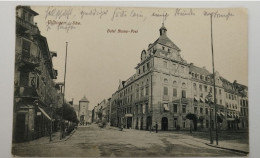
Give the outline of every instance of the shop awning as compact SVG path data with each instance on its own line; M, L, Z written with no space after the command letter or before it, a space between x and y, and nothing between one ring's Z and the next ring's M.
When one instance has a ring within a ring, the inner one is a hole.
M40 107L38 107L39 109L44 115L47 119L51 120L51 117Z
M168 104L164 104L163 106L165 111L169 111L169 109Z
M199 98L196 96L194 96L194 100L197 101L199 101Z
M204 103L205 102L204 98L200 97L200 101Z

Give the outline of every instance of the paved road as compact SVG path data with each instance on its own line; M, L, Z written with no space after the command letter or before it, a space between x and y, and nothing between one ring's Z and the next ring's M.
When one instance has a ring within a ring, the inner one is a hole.
M75 133L66 141L51 143L43 143L36 145L31 143L15 144L13 148L13 154L20 156L24 156L65 157L95 157L99 156L106 157L130 157L151 157L166 156L170 157L175 156L183 156L187 157L192 156L200 157L205 156L210 156L214 157L221 156L246 156L240 153L219 149L205 145L205 140L199 139L183 134L171 132L150 133L149 131L128 130L120 131L115 128L111 128L101 129L94 124L89 127L79 127Z

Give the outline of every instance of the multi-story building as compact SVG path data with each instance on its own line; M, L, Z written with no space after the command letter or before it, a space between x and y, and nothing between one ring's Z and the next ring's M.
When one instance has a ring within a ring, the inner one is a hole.
M60 96L55 86L56 85L53 79L56 79L57 71L53 67L52 60L57 54L49 50L47 39L41 35L36 23L34 23L34 16L39 15L29 7L25 6L18 6L16 9L16 27L15 68L14 92L13 127L13 141L20 141L31 140L48 134L50 127L52 108L60 106L58 96Z
M186 117L189 113L197 115L198 123L200 128L209 128L209 117L210 109L212 112L212 127L214 127L215 119L215 106L210 107L212 104L214 96L213 83L213 74L208 71L205 67L201 68L196 66L192 63L187 63L180 55L181 51L167 36L167 29L163 25L159 30L160 34L159 38L154 42L148 45L148 49L141 52L141 60L135 68L137 72L125 81L120 81L118 89L112 96L111 101L111 124L115 126L122 125L127 128L144 129L148 129L158 123L159 129L163 130L186 129L190 129L190 121ZM215 72L215 84L217 116L225 121L220 121L220 129L226 129L231 126L231 122L239 119L240 105L238 99L240 95L236 86L225 79L217 72ZM212 99L209 98L210 94Z

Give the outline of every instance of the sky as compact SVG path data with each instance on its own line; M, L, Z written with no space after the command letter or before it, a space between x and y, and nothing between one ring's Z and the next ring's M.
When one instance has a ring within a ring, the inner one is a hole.
M119 80L126 80L135 73L135 67L140 61L141 51L145 49L159 37L159 29L163 22L168 31L167 32L168 37L181 49L181 56L188 62L200 67L204 66L212 73L210 22L209 12L213 14L213 42L215 62L215 69L225 78L232 82L236 79L240 84L248 85L248 58L247 11L244 9L205 9L147 8L79 7L39 7L33 6L32 9L40 14L34 19L42 34L48 39L49 50L57 52L57 58L53 58L53 62L54 68L58 70L58 75L57 82L63 82L64 68L66 48L66 42L68 42L67 71L66 76L66 89L65 96L68 101L74 98L74 103L78 104L78 101L85 95L90 102L90 110L104 99L108 99L117 90L118 86ZM128 30L128 33L122 33L117 31L120 30Z

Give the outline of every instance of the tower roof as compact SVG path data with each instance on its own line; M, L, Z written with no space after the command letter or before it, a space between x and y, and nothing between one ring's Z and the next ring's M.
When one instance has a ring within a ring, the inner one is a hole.
M89 102L89 101L86 97L85 95L79 102Z
M151 45L149 45L150 47L158 43L172 48L177 50L180 51L180 49L176 46L178 45L176 45L168 38L166 34L167 30L168 29L164 26L164 22L159 30L160 32L160 37Z

